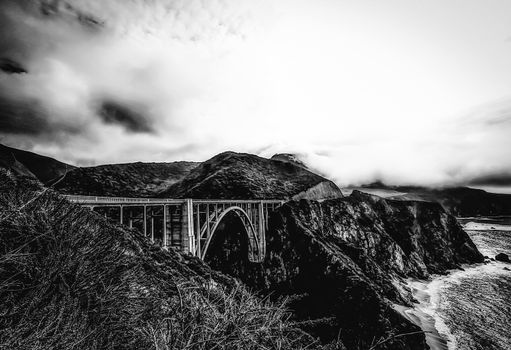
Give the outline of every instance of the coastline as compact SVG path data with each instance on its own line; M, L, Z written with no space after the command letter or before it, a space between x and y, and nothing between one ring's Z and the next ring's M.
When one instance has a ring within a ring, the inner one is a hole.
M451 350L456 349L456 339L442 319L435 310L440 296L438 292L441 282L437 281L444 276L435 276L429 280L424 280L408 279L405 284L411 291L412 295L418 302L412 307L395 304L394 307L400 314L413 323L421 328L425 332L426 342L431 350Z
M408 307L400 305L394 305L394 308L406 318L421 328L425 333L427 345L433 350L453 350L457 349L458 343L456 336L453 334L440 313L442 310L442 298L445 298L444 289L451 283L456 283L472 276L509 274L509 266L503 263L493 261L486 263L462 266L464 270L450 270L447 275L434 275L428 280L407 279L406 285L410 290L417 303L412 307Z

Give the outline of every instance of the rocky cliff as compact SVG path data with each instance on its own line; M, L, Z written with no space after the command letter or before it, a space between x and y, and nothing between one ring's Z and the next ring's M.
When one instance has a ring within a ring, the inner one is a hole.
M354 191L350 197L319 202L305 200L288 202L276 211L271 219L271 227L267 234L267 258L261 266L243 262L232 252L227 256L219 257L217 252L208 257L211 266L238 276L250 286L274 297L289 297L295 318L305 330L321 338L325 343L341 341L349 349L368 349L379 340L389 339L378 348L397 349L426 349L425 340L418 328L402 317L392 307L393 303L411 305L411 296L403 288L401 282L404 277L426 277L432 273L443 273L464 263L482 262L483 258L467 235L452 216L446 213L439 204L416 202L391 201ZM223 233L224 244L231 250L244 244L232 241L241 234Z
M314 200L321 200L337 198L341 198L344 196L340 192L338 186L331 181L327 180L322 182L321 182L316 185L309 188L297 194L292 197L293 200L305 199Z

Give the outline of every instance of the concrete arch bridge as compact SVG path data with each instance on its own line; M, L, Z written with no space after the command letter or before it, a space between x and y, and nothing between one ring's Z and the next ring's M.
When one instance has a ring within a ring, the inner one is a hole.
M250 262L262 262L266 253L265 233L268 228L268 221L269 213L282 204L285 200L230 200L198 199L163 199L83 196L68 195L66 199L105 215L109 220L132 227L136 227L153 241L165 248L172 247L200 258L204 260L213 237L224 217L229 214L235 214L242 222L248 238L249 245L248 249Z

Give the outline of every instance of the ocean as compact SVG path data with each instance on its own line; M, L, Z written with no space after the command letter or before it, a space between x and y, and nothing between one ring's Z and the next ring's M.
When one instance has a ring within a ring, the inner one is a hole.
M489 263L464 266L464 271L454 270L445 276L435 276L429 281L410 281L409 285L419 303L415 309L403 310L408 317L429 332L426 334L428 345L435 350L511 350L511 264L491 260ZM489 217L485 218L460 218L459 221L483 255L493 258L501 251L511 256L511 217Z

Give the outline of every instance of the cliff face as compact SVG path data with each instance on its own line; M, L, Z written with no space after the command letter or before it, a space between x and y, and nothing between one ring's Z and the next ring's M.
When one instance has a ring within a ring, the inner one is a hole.
M319 184L328 180L301 167L292 163L268 159L249 154L229 152L224 152L202 163L183 179L159 194L161 197L178 198L197 198L260 199L286 199L305 191ZM337 186L333 185L337 190L340 196L343 196Z
M271 227L267 234L267 258L261 266L237 262L233 258L225 266L214 253L209 257L212 267L223 269L228 267L230 274L237 275L252 287L277 297L282 296L290 297L295 317L308 332L321 338L325 342L330 342L338 338L350 349L367 349L375 339L387 338L399 334L414 332L420 330L403 318L393 309L391 303L411 304L411 297L398 286L402 277L425 277L432 273L442 273L463 263L483 262L483 257L453 217L449 215L437 204L421 202L404 202L390 201L356 192L347 198L318 202L305 200L288 202L276 211L271 219ZM426 349L424 336L419 333L390 339L380 348L397 349ZM236 246L231 243L230 250Z
M342 193L338 187L331 181L326 180L312 187L311 187L304 191L297 194L292 197L293 200L307 199L312 200L321 200L337 198L341 198L343 197Z

